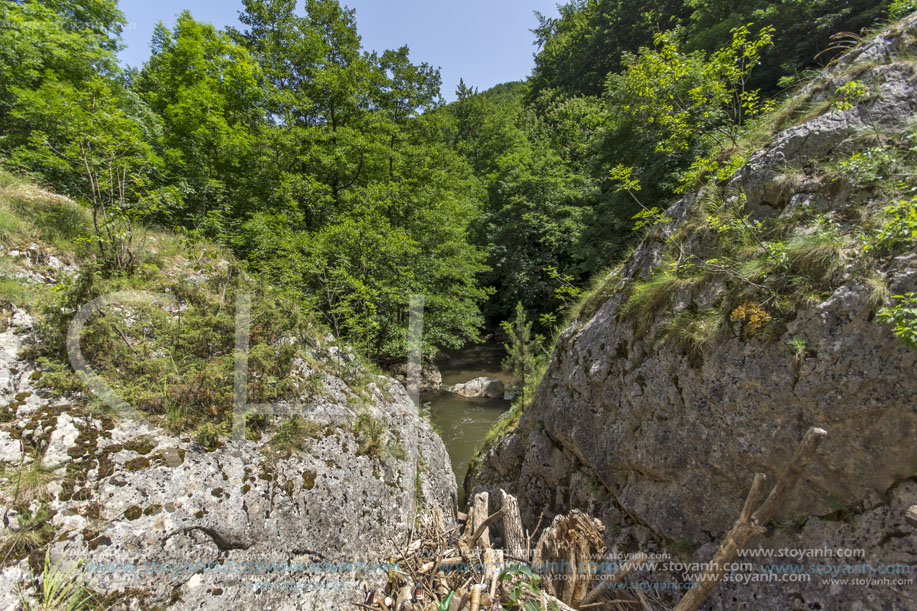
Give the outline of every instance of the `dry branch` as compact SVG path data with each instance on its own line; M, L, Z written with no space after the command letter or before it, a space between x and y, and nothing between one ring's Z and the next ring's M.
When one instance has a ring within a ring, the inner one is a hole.
M631 558L624 562L614 574L606 579L601 579L599 584L595 587L580 601L578 606L582 608L596 601L603 593L607 591L609 586L621 581L649 558L646 554L641 552L636 554Z
M696 611L718 585L725 572L725 567L736 559L739 550L747 546L751 539L767 531L764 525L772 518L785 501L814 455L819 445L827 436L827 432L823 429L813 427L809 429L796 451L792 460L772 491L756 513L751 513L763 495L766 478L762 473L756 475L739 518L725 538L696 586L688 591L677 605L674 611Z
M469 547L474 547L478 541L487 541L486 548L490 548L489 527L504 517L506 511L505 507L487 518L479 524L468 544Z
M480 492L474 496L472 510L470 518L471 524L471 528L468 534L477 534L482 524L489 515L489 494L486 492ZM489 533L480 536L480 543L481 547L486 548L491 547ZM469 542L469 547L474 547L475 541Z

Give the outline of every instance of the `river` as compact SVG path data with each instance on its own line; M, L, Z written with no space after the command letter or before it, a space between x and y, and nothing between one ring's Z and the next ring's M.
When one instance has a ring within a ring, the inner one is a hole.
M440 430L456 476L459 489L459 505L463 506L465 498L463 484L469 464L475 452L481 445L486 434L501 414L509 408L510 403L501 399L466 399L444 390L437 393L423 394L420 401L430 410L433 421ZM481 344L450 353L450 361L439 365L445 387L483 376L499 378L505 382L509 379L501 370L501 360L504 354L503 348L498 344Z

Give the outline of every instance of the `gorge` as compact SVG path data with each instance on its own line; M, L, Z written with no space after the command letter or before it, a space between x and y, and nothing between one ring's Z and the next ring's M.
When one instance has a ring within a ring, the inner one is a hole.
M408 49L365 50L352 11L335 0L243 0L237 24L220 30L182 11L171 28L160 23L143 67L121 68L115 56L126 21L114 0L18 0L0 3L0 609L367 609L371 611L590 610L892 610L917 608L917 374L917 8L911 0L827 2L573 0L539 21L532 75L482 92L461 82L453 102L442 100L440 71L410 59ZM728 546L736 563L693 601L713 558ZM405 390L409 363L423 363L418 403ZM757 494L775 485L779 502L753 515Z

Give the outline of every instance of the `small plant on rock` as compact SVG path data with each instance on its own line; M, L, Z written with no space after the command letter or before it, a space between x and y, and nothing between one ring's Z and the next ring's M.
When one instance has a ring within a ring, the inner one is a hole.
M879 309L878 318L892 325L894 334L899 337L912 348L917 349L917 292L909 292L902 295L895 295L897 303L892 306Z
M66 568L61 560L52 564L50 557L50 550L45 554L43 573L41 579L41 586L37 602L21 594L21 606L27 611L78 611L87 610L95 607L95 601L84 585L83 576L82 561L78 562Z
M740 323L745 330L752 334L762 331L772 320L772 315L760 304L750 299L746 299L743 304L734 309L730 315L730 320L736 323Z
M283 420L279 426L276 434L271 441L273 448L282 453L288 455L305 449L307 441L317 435L321 427L317 423L307 420L299 415L294 415Z
M359 442L358 454L368 456L372 458L378 458L383 456L386 450L385 437L386 428L384 423L379 419L373 416L369 411L364 409L359 414L354 422L353 429L358 438Z
M42 504L36 511L32 512L27 508L23 508L19 514L16 527L12 527L4 529L2 540L0 540L0 551L3 555L0 559L0 565L4 564L8 557L19 558L34 550L39 548L51 539L53 535L53 530L50 523L53 513L46 505Z

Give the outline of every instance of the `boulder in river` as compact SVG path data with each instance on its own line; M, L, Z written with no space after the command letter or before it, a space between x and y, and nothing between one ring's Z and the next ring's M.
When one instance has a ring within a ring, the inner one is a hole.
M454 385L451 389L451 393L468 398L486 398L491 399L503 397L505 390L504 383L500 380L496 378L486 377L478 377L467 382Z
M421 370L420 383L420 393L434 393L439 391L442 386L442 375L437 366L432 363L424 362ZM392 376L407 387L407 363L402 362L390 367Z

